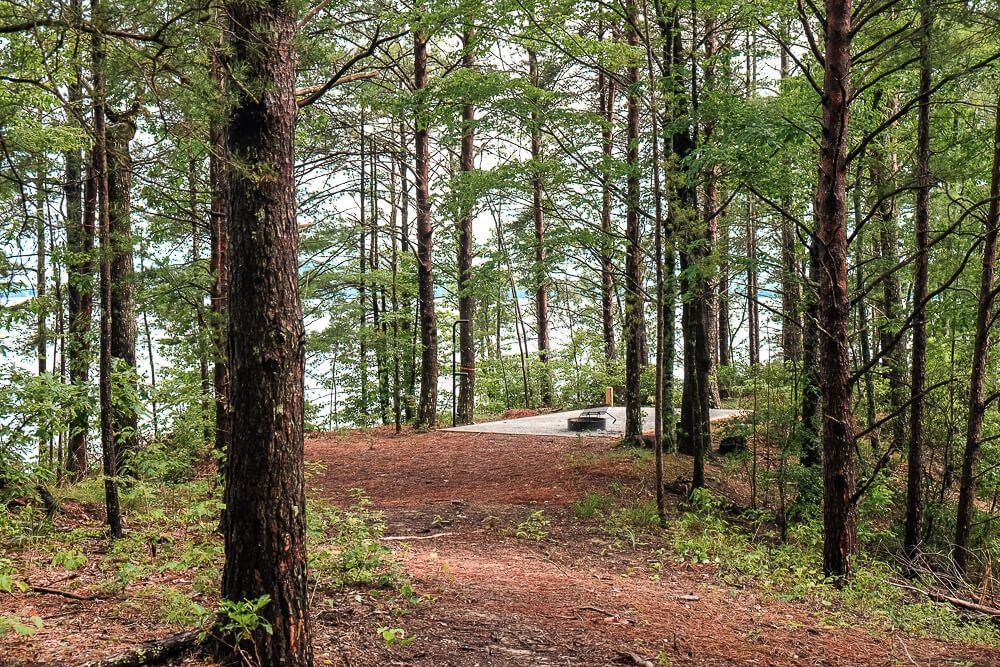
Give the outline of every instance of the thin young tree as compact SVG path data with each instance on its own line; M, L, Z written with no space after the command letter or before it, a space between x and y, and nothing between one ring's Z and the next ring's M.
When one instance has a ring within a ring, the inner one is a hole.
M626 138L627 187L626 198L625 299L624 337L626 350L625 359L625 405L626 409L625 438L639 438L642 433L644 420L641 402L640 378L642 366L642 355L644 319L643 314L644 306L642 230L639 213L641 203L640 196L639 136L640 130L640 85L639 62L636 56L626 67L628 88L626 98L627 127ZM627 44L634 50L639 46L638 9L635 0L625 0L625 31Z
M474 330L475 304L472 281L473 241L473 206L466 192L462 199L462 213L459 220L457 260L458 272L459 319L463 321L459 327L459 342L460 370L456 412L457 424L472 423L475 392L475 370L476 360ZM463 175L470 175L474 170L475 138L474 134L475 106L467 102L462 109L462 130L460 168ZM464 68L470 71L475 69L474 30L467 26L462 33L462 60Z
M429 38L422 28L413 30L414 58L414 83L416 99L415 118L415 166L418 281L421 357L420 393L416 423L420 428L432 428L436 425L438 386L437 323L434 297L433 248L433 229L430 205L429 160L429 121L426 94L428 79L427 47Z

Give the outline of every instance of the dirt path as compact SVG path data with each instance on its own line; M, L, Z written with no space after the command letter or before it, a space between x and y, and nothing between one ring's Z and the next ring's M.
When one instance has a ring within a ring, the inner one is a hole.
M409 647L389 647L369 639L386 618L358 619L365 611L345 600L326 617L320 614L317 631L319 659L349 665L603 665L648 660L665 664L730 665L1000 664L1000 654L989 650L920 639L874 635L864 630L825 626L811 610L724 586L707 567L673 564L658 572L656 546L612 547L608 539L572 516L570 505L590 491L606 491L609 485L646 484L636 465L611 455L612 440L444 432L398 436L382 433L316 437L307 442L307 459L325 464L326 471L310 480L318 492L337 502L348 502L350 487L362 487L388 518L388 535L426 538L393 542L406 545L405 564L418 593L433 598L390 622L417 638ZM538 508L551 520L546 541L514 538L510 529Z

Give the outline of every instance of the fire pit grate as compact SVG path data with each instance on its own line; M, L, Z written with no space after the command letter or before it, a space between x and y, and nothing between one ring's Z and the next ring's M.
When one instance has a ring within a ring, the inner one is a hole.
M601 431L606 430L607 422L607 418L598 416L588 415L582 415L580 416L568 418L567 423L567 427L569 431L577 432L586 431Z

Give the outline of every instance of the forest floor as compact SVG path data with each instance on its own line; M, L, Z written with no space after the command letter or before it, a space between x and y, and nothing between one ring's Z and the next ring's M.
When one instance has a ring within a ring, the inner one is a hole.
M939 641L884 627L855 627L833 608L803 601L784 601L765 587L727 583L712 564L694 564L676 557L667 533L647 525L651 466L646 452L620 448L614 440L443 432L394 434L390 429L313 435L306 440L310 495L346 507L353 502L351 489L362 488L385 521L385 537L409 583L402 595L355 586L313 593L314 643L317 665L728 665L732 664L795 665L1000 664L1000 651L984 645ZM185 627L175 619L172 628L157 607L137 593L158 580L185 591L197 584L176 570L165 569L119 591L119 597L101 594L100 572L89 563L67 577L39 557L30 572L32 583L72 591L84 600L31 592L0 595L0 615L41 616L45 626L32 637L0 636L0 665L72 665L112 654L137 643ZM100 520L100 508L71 504L67 511L79 525ZM666 458L667 481L689 475L690 458ZM77 543L94 564L107 543L95 535ZM610 501L621 503L622 511L589 511ZM709 482L720 486L721 468L710 468ZM178 664L202 665L200 658L188 657ZM210 594L198 598L206 607L214 603ZM681 499L671 496L667 504L676 508Z

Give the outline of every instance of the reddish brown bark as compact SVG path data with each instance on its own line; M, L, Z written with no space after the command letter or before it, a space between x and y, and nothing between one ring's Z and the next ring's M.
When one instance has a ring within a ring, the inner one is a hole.
M954 561L961 572L967 571L977 484L976 467L981 445L983 424L986 407L984 400L984 383L990 344L989 337L992 322L995 297L994 284L997 255L998 229L1000 225L1000 97L998 95L994 141L994 156L990 194L991 200L986 225L983 256L983 263L970 382L969 405L969 414L961 477L954 550Z
M241 647L266 665L307 666L312 664L306 582L305 509L303 446L305 337L298 286L298 233L294 174L296 5L286 0L265 3L233 0L227 2L231 104L226 139L227 157L237 168L227 169L230 263L228 352L231 372L230 399L232 427L225 498L228 513L224 525L225 560L221 598L232 601L253 600L267 594L271 600L258 612L270 625L270 632L259 626Z
M818 303L819 317L819 383L823 401L822 434L824 461L824 572L844 580L851 575L851 560L857 548L855 495L856 487L853 420L850 381L850 352L848 338L850 303L848 296L846 217L847 211L846 190L851 60L851 0L826 0L826 39L823 93L822 134L819 163L819 179L816 201L818 229L817 245L820 274Z

